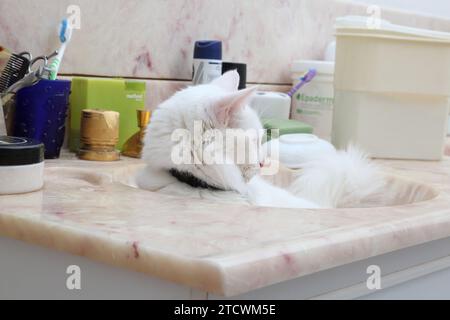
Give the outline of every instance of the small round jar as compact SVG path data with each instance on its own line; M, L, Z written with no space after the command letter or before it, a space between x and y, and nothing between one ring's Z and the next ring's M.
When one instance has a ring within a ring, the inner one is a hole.
M6 136L0 136L0 195L7 195L25 193L31 192L39 190L43 187L44 159L44 145L31 139Z

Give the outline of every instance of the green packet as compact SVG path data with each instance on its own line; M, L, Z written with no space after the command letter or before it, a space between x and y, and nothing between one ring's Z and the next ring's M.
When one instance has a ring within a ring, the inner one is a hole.
M267 119L262 119L262 123L264 127L267 131L267 141L272 140L272 134L271 129L279 129L279 136L287 134L293 134L302 133L309 134L313 133L313 127L307 124L297 120L275 119L269 119L265 118Z

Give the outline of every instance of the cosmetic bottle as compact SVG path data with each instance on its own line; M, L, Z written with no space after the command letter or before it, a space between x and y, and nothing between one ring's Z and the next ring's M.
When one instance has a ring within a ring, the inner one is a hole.
M221 76L222 72L222 43L219 41L196 41L194 49L193 72L193 81L192 79L194 85L206 84L211 82L215 79Z

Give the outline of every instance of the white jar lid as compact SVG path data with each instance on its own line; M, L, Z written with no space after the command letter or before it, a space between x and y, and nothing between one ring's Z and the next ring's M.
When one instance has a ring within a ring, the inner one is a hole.
M291 70L294 73L301 73L306 72L310 69L312 69L312 68L316 70L318 74L321 74L334 75L334 73L335 63L331 61L311 60L297 60L293 62Z

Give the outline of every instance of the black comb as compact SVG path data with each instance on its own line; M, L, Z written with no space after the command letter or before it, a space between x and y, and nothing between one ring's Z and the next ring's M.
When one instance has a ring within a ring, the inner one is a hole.
M20 55L15 54L11 54L11 56L8 61L0 76L0 93L2 93L12 85L24 77L27 73L29 68L30 62L28 59Z

